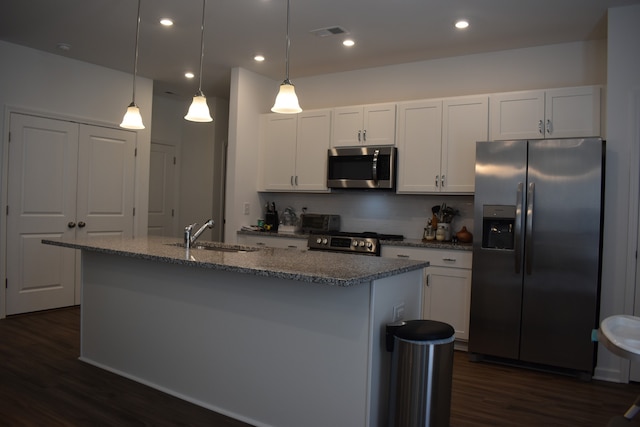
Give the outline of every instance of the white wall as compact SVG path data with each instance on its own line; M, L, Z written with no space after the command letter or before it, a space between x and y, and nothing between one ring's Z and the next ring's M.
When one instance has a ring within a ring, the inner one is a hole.
M635 252L637 233L630 232L629 225L637 222L637 218L630 218L629 212L637 214L638 191L638 172L640 160L638 156L638 127L640 123L640 107L633 99L640 99L640 59L637 43L640 39L640 5L609 9L608 20L607 143L607 161L605 201L606 205L604 234L601 311L601 319L616 314L633 314L633 303L635 288ZM596 374L597 378L626 382L628 375L628 361L618 358L600 346ZM635 188L636 194L630 194L630 188Z
M178 225L174 233L177 237L181 237L184 226L193 223L202 224L210 218L214 219L216 227L203 233L201 240L221 241L223 236L224 194L224 170L228 127L228 101L218 98L206 98L214 121L210 123L197 123L186 121L184 117L191 102L163 96L155 96L154 102L152 142L175 146L178 160L176 174L178 188L175 209Z
M294 67L292 77L302 108L306 110L339 106L468 95L507 91L600 84L606 83L606 40L561 44L418 62L296 79ZM280 83L238 68L232 81L231 105L238 103L236 119L230 121L230 162L236 162L236 169L230 177L238 182L228 185L227 229L225 241L235 241L235 232L243 225L255 224L262 215L262 207L266 201L275 201L279 209L292 205L298 213L304 205L312 212L342 214L343 230L362 231L377 231L401 234L408 238L420 238L431 207L444 202L461 210L461 215L454 224L455 231L465 225L473 232L472 199L468 196L402 196L377 193L314 195L302 195L279 193L263 193L256 195L257 170L256 163L259 114L269 112ZM251 215L243 215L243 201L251 202Z
M3 207L6 203L7 167L9 111L16 111L40 114L51 117L118 128L132 96L132 76L129 74L0 41L0 56L2 63L0 70L0 105L3 109L3 119L0 124L3 146L0 162L2 169L0 176L0 198ZM140 108L146 129L136 132L137 142L135 203L136 213L134 227L134 235L147 235L148 188L151 120L152 114L152 81L139 77L136 84L136 102ZM0 218L0 248L6 249L6 237L3 232L6 226L6 218L3 214ZM0 257L0 276L4 278L6 274L4 257ZM4 292L0 292L0 318L4 316Z

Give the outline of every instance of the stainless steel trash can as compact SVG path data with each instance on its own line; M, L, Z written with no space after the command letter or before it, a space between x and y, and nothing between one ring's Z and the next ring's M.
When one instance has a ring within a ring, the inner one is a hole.
M454 330L452 326L442 322L427 320L412 320L399 327L390 324L394 334L390 384L389 427L449 427L450 414L454 339Z

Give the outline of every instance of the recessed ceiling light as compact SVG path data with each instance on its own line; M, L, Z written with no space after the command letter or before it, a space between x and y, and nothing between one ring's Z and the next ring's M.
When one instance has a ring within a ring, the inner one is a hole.
M254 60L258 62L262 62L266 59L265 58L263 55L259 54L258 54L254 56Z
M194 73L190 72L186 72L185 75L186 78L191 79L195 77Z
M173 20L172 20L168 18L163 18L161 19L160 20L160 24L164 26L171 26L174 24Z
M351 39L346 39L343 41L343 45L347 47L350 47L355 45L355 42Z
M469 22L466 20L460 20L455 23L455 27L459 29L466 29L468 26L469 28Z

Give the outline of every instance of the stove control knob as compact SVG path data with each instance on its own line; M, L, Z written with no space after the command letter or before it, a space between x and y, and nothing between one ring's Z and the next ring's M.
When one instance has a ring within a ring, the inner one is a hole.
M322 240L322 244L327 245L328 241L328 240L327 238L323 238Z
M318 244L321 244L322 242L322 240L319 236L316 240L317 245Z
M371 242L367 242L367 248L371 250L373 247L373 243Z

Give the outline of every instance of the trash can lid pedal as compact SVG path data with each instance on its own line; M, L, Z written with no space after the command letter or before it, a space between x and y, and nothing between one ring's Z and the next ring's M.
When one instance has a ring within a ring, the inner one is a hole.
M411 320L396 330L394 335L401 339L413 341L430 341L446 339L452 337L455 332L454 328L449 324L442 322L430 320Z

